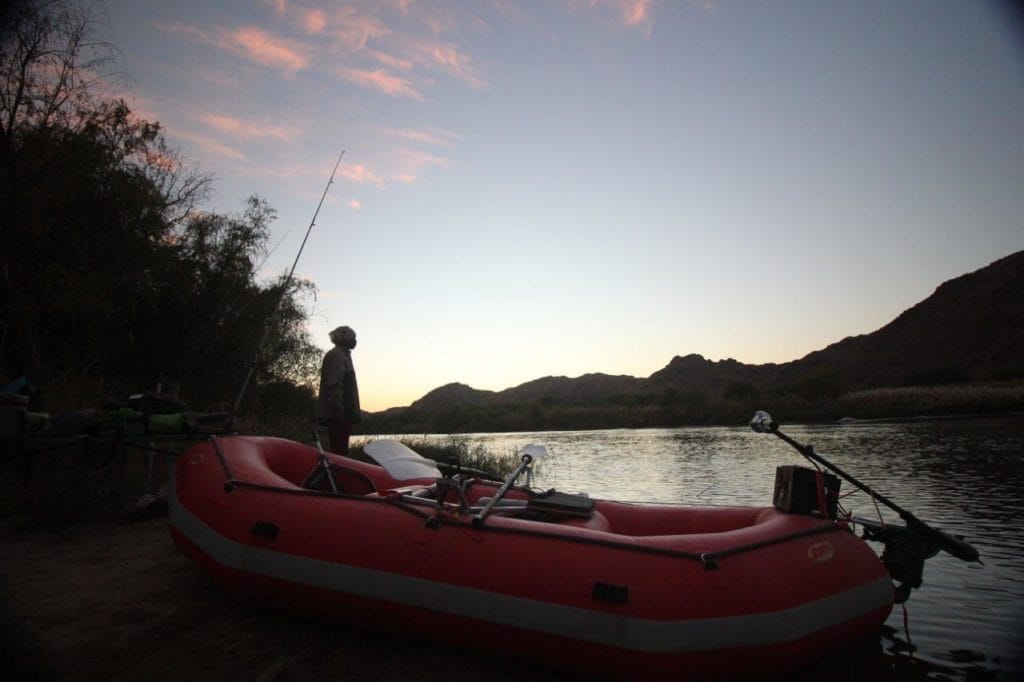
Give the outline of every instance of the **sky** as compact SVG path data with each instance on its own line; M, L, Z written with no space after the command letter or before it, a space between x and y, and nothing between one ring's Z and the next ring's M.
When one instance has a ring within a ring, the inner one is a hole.
M846 337L874 331L931 294L939 284L1024 248L1024 29L1008 3L957 1L478 0L466 1L106 0L100 34L118 47L131 110L161 126L183 159L216 177L208 211L240 214L246 197L257 193L277 211L263 275L276 278L292 266L339 154L345 152L295 271L319 289L309 306L311 340L326 351L329 330L346 323L357 331L359 345L353 353L364 410L404 406L448 382L497 391L545 376L574 376L595 372L646 377L686 353L755 364L792 361Z

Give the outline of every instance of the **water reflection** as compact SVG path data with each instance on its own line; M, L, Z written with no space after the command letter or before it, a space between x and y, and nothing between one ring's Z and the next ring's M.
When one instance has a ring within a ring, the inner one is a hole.
M800 442L813 444L819 453L929 523L968 538L979 550L985 565L968 565L944 553L927 562L923 589L916 591L908 604L906 627L902 608L896 607L881 638L805 673L800 679L883 680L1024 680L1024 641L1018 631L1024 629L1024 492L1024 418L787 427L785 432ZM694 504L770 505L776 466L803 462L799 454L778 439L743 428L691 428L679 429L460 435L497 453L512 452L529 443L544 443L551 452L534 481L535 487L587 493L594 497ZM865 494L843 498L844 507L859 516L876 516L875 506ZM896 520L894 513L884 512L886 520Z

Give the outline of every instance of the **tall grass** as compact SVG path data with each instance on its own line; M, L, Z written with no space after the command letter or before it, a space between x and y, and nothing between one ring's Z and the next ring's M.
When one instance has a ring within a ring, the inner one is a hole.
M421 437L407 437L399 440L402 444L426 458L444 464L456 461L461 467L479 470L493 475L498 478L505 478L518 466L520 459L516 452L496 453L479 443L470 444L466 441L453 438L443 441L434 440ZM363 446L373 440L367 441L351 449L350 454L355 457L369 459L363 451Z
M845 416L860 418L888 418L977 414L989 414L1024 411L1024 385L972 385L920 386L869 389L845 394L835 401L835 409Z

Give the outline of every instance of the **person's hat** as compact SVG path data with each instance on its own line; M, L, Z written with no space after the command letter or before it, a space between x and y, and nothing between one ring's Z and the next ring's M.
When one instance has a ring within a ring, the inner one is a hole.
M355 338L356 334L354 330L347 326L339 326L329 333L330 340L336 345L345 340L350 340Z

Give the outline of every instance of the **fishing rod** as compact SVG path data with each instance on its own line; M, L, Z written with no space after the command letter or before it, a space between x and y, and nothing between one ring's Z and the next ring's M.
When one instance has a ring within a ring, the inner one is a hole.
M272 326L276 323L279 313L281 304L292 279L300 257L304 249L330 187L333 183L336 172L340 165L345 149L340 154L321 197L294 261L282 287L281 294L273 310L273 314L264 327L263 333L242 386L235 401L232 412L237 413L242 400L245 394L257 366L262 349L268 338Z
M802 445L779 430L778 425L767 412L757 411L750 423L751 428L757 433L772 433L793 447L805 457L813 463L822 465L887 507L896 512L905 522L908 530L917 533L936 549L941 549L966 562L980 562L978 551L966 541L926 524L917 517L830 462L816 452L811 445Z

